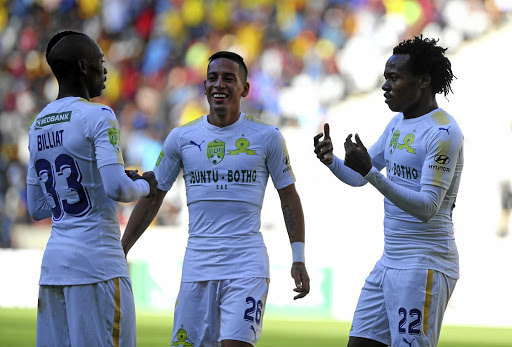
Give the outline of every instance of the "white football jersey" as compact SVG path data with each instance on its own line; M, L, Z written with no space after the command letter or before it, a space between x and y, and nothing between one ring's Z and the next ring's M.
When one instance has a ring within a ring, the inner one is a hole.
M269 265L267 252L260 229L260 216L266 186L270 173L276 189L281 189L295 182L284 138L277 128L263 123L251 116L241 113L239 120L230 126L220 128L209 124L206 115L190 123L172 130L166 140L154 170L158 183L158 188L165 191L169 190L182 168L186 187L187 203L189 211L189 236L182 273L183 282L252 277L269 277Z
M459 264L453 229L452 214L459 186L463 164L463 135L456 121L441 108L417 118L405 119L401 112L393 118L377 142L369 151L374 166L387 169L387 178L397 184L419 192L422 185L434 185L448 190L438 212L429 222L425 223L405 212L385 198L385 217L384 222L385 240L384 253L381 261L384 266L395 268L426 268L440 271L453 278L458 278Z
M40 285L75 285L101 282L116 277L128 277L126 260L120 242L120 229L115 202L106 195L98 168L111 164L124 164L119 144L119 124L112 109L104 105L90 102L78 97L67 97L52 102L39 113L29 130L29 143L30 157L27 176L27 184L40 185L52 210L53 225L43 258L41 272Z

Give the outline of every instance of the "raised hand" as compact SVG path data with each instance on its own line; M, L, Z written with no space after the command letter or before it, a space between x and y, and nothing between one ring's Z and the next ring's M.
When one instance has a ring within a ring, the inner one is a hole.
M330 131L329 124L325 122L324 127L324 133L317 134L314 138L314 147L315 147L314 151L321 162L326 165L330 165L333 160L333 147L330 136ZM320 139L323 135L324 137L321 142Z
M310 289L310 280L304 263L300 262L295 262L292 264L291 275L295 282L296 287L292 290L300 294L294 296L294 300L299 299L305 297L309 293Z
M359 173L364 177L368 174L372 167L371 158L368 153L366 148L360 139L358 134L355 134L355 138L356 142L352 142L352 134L349 134L346 139L344 144L345 150L345 158L344 163L346 166Z

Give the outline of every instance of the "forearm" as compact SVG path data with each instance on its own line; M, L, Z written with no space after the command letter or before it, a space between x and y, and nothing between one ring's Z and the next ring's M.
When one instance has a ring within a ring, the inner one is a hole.
M125 174L123 165L118 164L114 164L112 165L108 165L100 168L100 172L105 190L108 196L115 201L124 202L130 202L146 196L150 193L149 183L142 179L139 179L134 181Z
M281 206L286 227L290 243L299 242L305 242L305 227L303 211L299 195L298 195L293 184L278 191L281 201Z
M155 196L151 198L139 199L131 214L122 238L122 243L123 249L126 254L149 226L152 222L157 214L166 193L165 191L158 190Z
M28 184L27 187L27 206L29 213L33 219L37 221L45 219L51 217L52 215L51 207L48 202L40 186L36 185Z
M351 186L357 187L365 185L368 182L359 173L353 170L345 165L343 160L335 156L333 158L333 162L328 166L331 171L338 179L347 184Z
M422 186L421 191L417 192L399 185L389 180L374 168L364 177L390 201L405 212L422 221L427 222L437 213L446 193L446 189L434 186Z

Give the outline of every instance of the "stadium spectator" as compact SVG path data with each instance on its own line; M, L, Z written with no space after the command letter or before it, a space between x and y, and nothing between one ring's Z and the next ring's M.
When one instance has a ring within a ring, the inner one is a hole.
M172 130L166 140L156 165L155 174L159 183L156 197L140 200L132 212L122 240L126 254L156 216L166 193L170 189L182 168L186 187L190 223L188 243L183 266L181 285L175 305L172 344L188 344L200 346L252 346L256 344L262 331L262 323L269 282L269 262L267 252L260 229L260 219L264 193L270 175L279 194L283 214L293 253L291 275L295 282L296 300L309 294L310 285L304 258L304 219L300 199L295 189L294 176L283 137L277 128L263 123L240 111L240 100L249 94L250 86L247 80L247 68L241 56L231 52L221 51L210 56L203 91L210 106L209 113L196 120Z
M444 312L459 276L459 259L453 231L452 213L457 195L463 166L463 135L455 120L437 105L436 94L442 93L446 96L451 90L451 83L454 77L444 48L437 46L437 40L419 37L401 42L394 49L385 66L383 90L386 103L391 110L399 113L392 119L379 139L368 152L357 133L353 144L351 134L345 139L345 160L334 157L329 125L325 124L324 134L314 136L315 154L341 181L352 186L362 186L369 182L385 196L384 236L385 236L384 252L365 282L354 315L348 346L401 346L403 341L420 346L437 346ZM387 172L387 178L379 172L384 168Z
M142 1L128 0L83 0L23 1L0 1L0 107L0 178L12 160L24 165L28 163L26 130L39 110L57 96L57 84L41 52L54 32L67 29L85 32L100 44L108 60L109 78L104 95L96 100L110 106L117 114L123 130L122 154L128 152L128 144L138 147L149 138L161 144L171 129L203 114L208 109L202 96L202 69L210 54L219 50L233 50L245 56L251 75L251 93L242 106L244 110L266 121L279 126L298 126L316 130L333 107L349 95L371 91L378 87L381 77L380 65L386 60L388 51L402 39L421 32L430 37L441 37L441 42L454 53L464 40L476 38L509 19L512 6L509 0L456 0L444 1L422 0L401 1L363 0L294 1L262 0L249 1L163 0ZM127 167L144 169L144 159L154 163L154 153L147 157L139 155L125 156ZM23 222L27 217L22 202L14 223ZM5 200L8 182L0 190L0 201ZM359 56L365 56L373 61L360 61ZM142 124L145 136L140 138Z
M28 210L35 221L52 217L52 230L43 256L39 286L36 346L107 346L136 346L135 308L127 264L120 242L120 230L115 201L132 201L141 197L155 195L156 182L153 172L145 172L142 177L134 172L126 172L119 144L119 126L113 110L105 105L90 102L91 98L99 96L105 86L107 70L104 66L103 54L97 43L85 34L72 31L62 31L51 37L46 50L46 58L58 82L59 88L56 100L47 105L36 117L29 131L29 144L30 156L27 173Z

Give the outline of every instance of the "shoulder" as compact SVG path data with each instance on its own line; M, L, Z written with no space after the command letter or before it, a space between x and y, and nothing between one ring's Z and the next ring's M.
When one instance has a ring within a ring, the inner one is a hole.
M86 99L78 98L75 102L70 105L74 109L84 114L92 114L100 118L104 117L111 118L111 117L115 118L115 114L113 110L108 106L104 104L87 101Z
M442 109L438 109L436 112L432 113L429 118L431 123L432 128L434 131L443 130L449 133L462 133L460 128L454 117L453 117L448 113Z
M263 134L261 135L274 136L281 136L281 133L278 127L275 126L264 122L257 118L251 115L246 114L245 117L243 125L251 129L256 132Z
M204 116L203 116L179 126L176 127L171 130L168 136L168 138L172 136L175 137L181 137L186 134L194 131L201 127L202 127L202 120Z
M196 119L192 121L176 127L171 130L167 136L164 145L165 147L174 146L179 146L183 138L192 133L193 133L202 127L202 119L204 116Z

